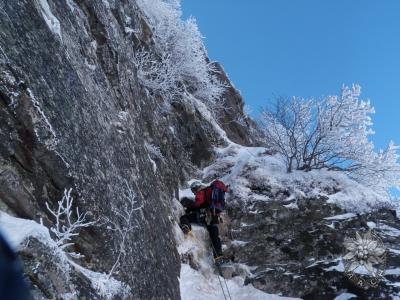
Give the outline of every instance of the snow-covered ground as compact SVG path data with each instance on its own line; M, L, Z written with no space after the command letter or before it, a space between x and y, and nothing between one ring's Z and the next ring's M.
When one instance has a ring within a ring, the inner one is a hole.
M226 285L225 287L225 282L223 278L217 275L207 277L192 268L186 264L182 264L181 272L180 285L182 300L217 300L224 299L224 293L228 300L230 291L231 299L240 300L273 300L296 299L296 298L281 297L281 296L265 293L255 288L251 285L244 285L244 279L238 276L226 281ZM228 291L227 291L226 286L228 287ZM224 292L222 289L223 286Z
M228 184L230 184L232 193L234 193L236 198L247 199L254 199L267 201L276 199L270 199L269 196L255 193L251 189L252 185L262 186L267 185L271 187L271 195L279 194L279 191L287 191L291 194L282 200L288 201L304 197L310 198L323 196L327 198L329 203L335 203L349 212L358 213L362 213L385 206L390 205L391 202L387 196L378 193L374 190L358 183L350 178L345 174L337 171L319 170L313 170L309 172L299 171L296 170L291 173L287 173L285 165L277 155L272 156L267 154L267 149L260 147L246 147L232 143L229 143L228 147L216 149L217 155L216 162L205 168L203 177L208 178L214 178L219 177ZM297 206L293 205L290 207L294 208Z
M192 234L185 237L177 225L176 228L176 237L178 245L178 251L185 261L181 266L180 281L180 287L182 300L217 300L224 299L224 293L227 300L231 294L231 299L240 300L273 300L296 299L265 293L255 288L251 285L244 285L244 278L237 276L226 280L217 273L212 261L211 247L209 244L207 231L202 226L193 226ZM189 263L195 267L196 269L192 268Z

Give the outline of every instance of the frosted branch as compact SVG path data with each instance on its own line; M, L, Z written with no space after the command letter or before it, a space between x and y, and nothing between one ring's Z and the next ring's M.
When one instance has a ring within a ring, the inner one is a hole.
M72 189L65 190L62 198L59 202L56 210L52 210L46 201L46 208L55 219L55 227L51 227L50 230L56 237L56 243L61 249L65 249L75 244L70 242L72 238L79 235L79 229L84 228L94 225L97 221L86 221L86 213L81 214L78 207L76 207L75 214L75 218L73 218L73 198L71 194Z
M143 208L143 204L139 205L135 193L127 181L125 179L124 184L125 185L124 190L123 204L119 207L113 207L112 211L115 217L111 218L105 217L103 219L107 225L107 229L113 231L118 236L119 242L118 253L115 261L113 265L108 274L108 278L110 278L120 265L121 260L123 256L126 252L126 241L129 233L138 227L134 218L135 216L135 212L140 210Z

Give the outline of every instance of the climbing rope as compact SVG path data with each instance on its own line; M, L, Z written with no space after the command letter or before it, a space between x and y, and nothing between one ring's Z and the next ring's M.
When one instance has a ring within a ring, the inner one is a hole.
M223 277L222 272L219 265L218 267L217 265L217 268L220 274L224 280L225 286L230 300L232 300L228 286L225 278ZM219 277L218 275L219 280L221 281ZM225 294L224 295L225 297Z
M227 297L226 297L224 289L219 275L217 275L219 281L223 294L225 300L227 300Z
M228 295L230 300L232 300L228 286L225 278L222 273L221 269L219 265L216 265L217 269L218 269L219 275L217 275L218 279L220 283L221 289L222 289L225 300L227 300L228 299L225 294L225 291L222 284L220 277L221 276L224 280L225 285L226 289ZM213 244L212 245L212 240L211 242L210 240L213 251L213 253L217 253Z

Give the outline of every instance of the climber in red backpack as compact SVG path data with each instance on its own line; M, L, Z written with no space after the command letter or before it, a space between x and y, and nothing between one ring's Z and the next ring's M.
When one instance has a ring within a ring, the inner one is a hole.
M213 253L216 265L222 263L224 259L222 252L221 241L219 237L219 231L218 226L220 218L220 213L224 210L225 202L225 192L227 192L228 188L221 180L214 180L210 186L205 186L199 181L193 182L190 187L192 192L195 194L195 201L185 205L186 207L186 213L180 219L180 225L185 235L191 231L191 223L196 223L201 225L205 225L209 233L213 249Z

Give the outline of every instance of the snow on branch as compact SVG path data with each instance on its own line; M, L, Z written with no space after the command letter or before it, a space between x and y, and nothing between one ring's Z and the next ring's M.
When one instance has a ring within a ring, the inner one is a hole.
M174 0L170 1L162 0L139 0L138 4L145 14L148 22L152 29L153 37L156 49L156 53L151 54L145 49L139 49L136 53L134 59L138 72L138 77L142 84L146 87L161 95L170 101L175 99L177 95L181 94L183 90L183 85L187 85L194 95L207 102L213 103L220 99L226 87L220 82L215 74L216 71L213 63L209 62L200 31L194 18L190 18L186 20L181 19L182 13L179 1Z
M369 136L374 133L371 128L372 122L370 115L375 112L369 101L364 101L359 99L361 88L354 84L351 88L343 86L340 96L330 96L318 101L310 99L302 99L294 97L290 99L277 98L274 106L264 108L261 115L260 124L267 140L273 149L282 156L286 164L287 172L291 172L293 169L309 171L313 169L323 169L344 171L354 179L369 186L373 186L385 192L389 187L400 186L400 166L398 160L397 147L392 141L385 151L376 152Z
M112 267L107 276L110 278L120 265L121 260L126 253L126 243L128 235L135 229L138 228L137 221L135 217L135 213L143 208L143 204L139 205L135 193L127 181L125 180L125 185L123 198L124 200L122 204L118 207L113 206L112 211L115 217L111 218L107 217L107 216L103 218L107 225L107 229L113 231L118 238L119 246L117 250L117 256L115 261Z
M139 80L142 85L156 93L161 94L165 97L167 101L172 102L180 92L179 82L181 79L176 65L173 64L170 60L170 55L164 54L158 57L154 54L153 54L142 48L137 50L134 56L134 62L137 69L137 75Z
M148 150L151 155L162 160L166 159L165 158L161 151L159 147L153 144L145 142L145 148Z
M86 213L82 214L77 206L75 212L75 216L73 219L73 198L71 195L72 188L68 190L65 188L63 198L58 202L58 206L56 210L52 210L46 201L47 209L55 219L55 227L50 228L51 232L56 236L56 243L59 248L63 250L68 247L74 245L74 243L70 242L73 237L79 235L79 230L82 228L88 227L95 224L97 222L95 221L86 222ZM68 253L73 256L79 257L79 254L75 253Z

